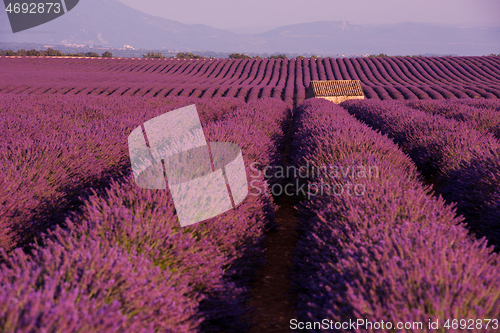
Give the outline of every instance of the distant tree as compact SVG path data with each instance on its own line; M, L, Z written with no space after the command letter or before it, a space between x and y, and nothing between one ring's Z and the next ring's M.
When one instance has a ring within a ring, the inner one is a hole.
M27 52L25 49L21 49L16 52L16 56L26 56Z
M47 56L65 56L65 54L58 50L54 50L53 48L48 48L47 50L43 51L44 55Z
M297 59L305 59L305 57L301 55L297 56Z
M389 56L383 53L381 53L377 55L370 55L367 57L387 57Z
M103 53L102 56L104 58L112 58L113 56L113 54L109 51L107 51Z
M271 59L287 59L287 56L284 54L280 54L278 55L272 55L268 58Z
M206 58L200 55L196 55L192 53L188 52L184 53L178 53L176 56L177 59L204 59Z
M12 50L0 50L0 56L15 56L16 54L17 53Z
M94 52L87 52L86 54L85 52L85 57L100 57L99 54L98 54Z
M248 56L248 55L237 53L233 53L228 56L230 60L231 59L250 59L253 57Z
M85 53L81 52L79 53L68 53L67 56L74 57L84 57L86 56Z
M315 59L319 58L315 55L313 55L309 58Z
M26 56L41 56L42 54L43 53L39 51L34 49L33 49L26 51Z
M147 54L143 54L143 58L153 58L164 59L167 57L160 52L148 52Z

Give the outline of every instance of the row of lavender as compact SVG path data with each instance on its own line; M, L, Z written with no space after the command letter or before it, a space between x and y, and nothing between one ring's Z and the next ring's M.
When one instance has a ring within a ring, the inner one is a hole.
M249 78L246 84L261 84L280 75L282 67L292 63L300 64L303 75L303 85L308 87L310 80L345 80L360 79L364 84L387 85L396 84L409 85L429 85L437 83L453 83L469 85L476 83L479 77L489 84L498 84L498 56L482 57L434 57L350 58L287 59L279 60L275 59L231 60L224 59L212 60L163 60L157 61L130 59L106 59L102 61L75 59L45 59L41 63L38 58L25 60L34 63L51 66L56 65L64 67L78 68L83 66L92 71L114 73L163 74L176 77L193 76L221 79L225 77L242 83Z
M1 73L0 91L17 93L21 92L41 94L45 93L152 96L185 96L210 98L218 96L235 97L248 101L263 97L271 97L299 103L305 99L305 92L311 80L361 80L366 97L372 99L440 99L475 98L500 99L500 62L497 56L482 57L421 57L309 59L175 60L105 59L97 61L93 59L10 58L0 57L0 64L8 70ZM69 82L68 75L72 78Z
M104 189L94 191L67 219L64 226L55 226L34 245L31 254L27 255L19 248L8 254L2 250L4 262L0 271L0 332L30 332L34 330L58 332L160 332L237 331L244 326L246 287L233 279L246 282L261 262L261 244L265 230L270 227L275 208L270 198L263 193L250 196L235 209L205 222L184 228L178 226L172 199L166 191L142 189L136 186L130 172L124 172L122 176L113 181ZM65 166L69 177L95 171L85 163L100 161L85 161L85 156L102 145L108 149L117 144L117 152L121 154L131 129L148 119L172 109L196 102L208 141L235 142L242 148L248 175L252 161L265 165L277 163L278 149L289 113L288 105L278 100L263 100L247 104L229 99L214 100L207 102L184 99L171 99L170 104L136 99L113 101L120 104L113 109L111 100L99 98L88 100L84 107L68 108L82 102L75 97L66 96L67 115L62 114L49 125L38 123L48 135L49 127L54 132L53 139L61 139L61 145L72 137L74 129L66 132L61 129L73 121L75 129L89 121L90 131L109 126L109 133L117 138L101 135L99 145L86 141L79 146L74 145L59 154L78 154L80 158L71 165L63 165L70 158L48 161L41 167L58 172L57 167ZM37 104L26 96L15 96L27 104L32 103L32 118L56 106L63 98ZM253 182L265 188L262 177L253 178ZM44 135L33 128L33 140ZM112 127L113 120L122 123L118 129ZM101 154L101 158L111 159L111 155ZM15 145L15 138L6 145ZM27 186L28 180L17 187ZM103 121L92 123L92 118ZM48 185L47 191L55 191ZM101 119L111 118L108 123Z
M0 207L0 246L7 251L15 247L22 246L32 239L36 230L43 229L54 220L64 220L63 213L79 203L78 196L82 196L85 189L91 186L105 185L111 176L117 176L130 165L128 154L127 141L123 136L139 124L147 120L152 112L160 112L189 104L196 103L204 123L215 120L222 115L244 105L242 101L234 99L213 99L209 101L200 101L193 98L172 98L162 99L130 98L46 95L42 96L4 94L0 100L0 156L5 177L1 178L0 195L3 203Z
M446 118L460 121L465 123L477 130L484 132L489 132L493 134L495 138L500 139L500 103L495 100L450 100L448 101L410 101L406 104L410 107L426 112L442 116Z
M400 332L445 332L446 319L483 318L498 318L500 314L500 295L498 291L500 262L497 254L493 254L484 241L478 241L469 235L452 209L442 198L433 196L430 188L423 185L415 164L390 139L358 121L343 108L326 101L315 99L304 102L298 109L293 141L294 151L293 160L296 167L305 166L318 171L306 181L314 196L309 201L305 197L299 207L299 216L302 223L299 229L301 236L295 253L294 276L295 289L299 297L298 314L307 332L329 331L335 328L355 332L395 331ZM440 325L438 330L429 327L429 320L435 322L438 318ZM486 332L495 331L491 326L486 330L486 321L477 331ZM338 325L325 326L325 318L332 321ZM349 187L350 191L338 190Z
M369 101L358 103L349 101L341 104L359 119L392 138L413 159L423 175L436 185L436 189L447 201L456 203L458 212L466 217L466 221L471 230L479 236L486 236L494 246L500 246L500 142L494 136L498 130L498 111L500 103L483 103L491 109L468 110L467 102L455 104L451 109L456 115L467 114L462 120L448 119L440 115L409 108L400 102L390 101ZM490 117L491 126L480 126L481 122L468 121L472 118L480 118L483 113L485 118ZM450 108L450 103L437 103L436 111L442 106L442 110ZM428 108L429 103L421 103L417 106ZM472 103L479 107L482 103Z

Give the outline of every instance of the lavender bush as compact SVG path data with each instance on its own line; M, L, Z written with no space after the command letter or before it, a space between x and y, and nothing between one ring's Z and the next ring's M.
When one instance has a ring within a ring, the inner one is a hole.
M500 221L494 207L499 207L498 196L496 190L499 186L496 167L497 161L500 157L500 143L488 132L483 133L475 129L473 124L462 122L410 108L401 103L369 101L362 103L347 101L342 105L359 119L364 121L372 127L385 133L401 146L403 150L410 155L424 175L431 181L437 185L436 189L447 201L456 203L458 212L466 217L466 221L471 230L479 236L486 236L493 245L498 246L500 242L499 232L500 226ZM421 107L430 105L422 102Z
M0 158L2 162L2 173L7 176L0 180L2 184L1 196L3 203L0 207L0 246L7 251L22 245L34 237L37 229L49 227L52 219L57 218L50 211L54 212L54 207L59 207L60 213L65 209L71 209L79 202L78 197L85 188L97 185L112 176L118 176L120 170L124 169L129 160L124 133L145 121L170 109L196 103L203 123L214 122L224 114L244 105L242 101L231 98L218 98L208 101L191 98L172 98L160 99L103 97L48 95L39 96L6 94L0 100L0 111L3 117L0 121Z
M500 102L496 100L488 103L474 103L480 107L475 107L463 100L461 101L444 101L440 102L432 101L414 101L407 103L408 106L427 112L443 116L447 118L462 121L471 127L479 131L486 132L486 131L490 132L498 139L500 139L500 114L496 109L500 109Z
M136 186L130 174L114 182L105 190L98 190L85 201L80 211L75 211L63 226L57 226L33 246L32 255L27 255L19 248L10 255L3 251L4 262L0 271L0 318L3 331L29 332L35 327L41 330L66 332L89 331L124 332L153 332L236 331L244 327L245 321L239 322L247 310L244 303L247 288L232 281L236 278L246 283L254 270L262 264L261 245L265 230L269 227L275 208L269 195L250 196L235 209L202 223L184 228L178 226L172 199L167 191L141 189ZM261 100L239 106L223 115L217 109L210 115L206 110L214 106L232 108L240 102L226 100L200 105L208 119L220 116L226 118L204 124L207 141L227 141L237 143L242 148L248 175L251 162L272 163L271 153L279 140L279 134L289 112L287 104L279 101ZM129 119L139 123L164 110L157 108L138 113ZM249 114L262 120L267 132L247 122L241 114ZM187 100L180 98L171 101L177 108ZM260 138L261 146L252 145L256 138ZM119 136L125 143L127 130ZM253 180L262 183L267 181L262 177ZM261 113L269 115L267 124Z
M304 102L297 111L298 116L294 138L294 162L297 167L308 162L313 165L379 166L379 177L361 178L349 176L345 178L322 175L309 181L313 183L342 184L348 181L365 185L366 192L362 195L320 195L299 205L299 214L302 224L299 230L301 235L295 255L294 281L299 298L298 312L300 320L320 322L325 318L340 322L362 319L372 322L391 322L394 329L386 331L425 332L445 332L443 325L447 318L496 318L500 315L499 270L499 259L484 242L473 239L461 224L463 220L439 197L432 196L430 188L422 185L414 165L391 140L360 123L340 107L326 101L315 99ZM396 329L397 322L422 322L422 328ZM382 330L364 326L342 330L357 332L378 332ZM434 330L427 327L429 319L440 321L440 329ZM317 328L304 331L316 332L330 330ZM484 332L494 332L483 328Z

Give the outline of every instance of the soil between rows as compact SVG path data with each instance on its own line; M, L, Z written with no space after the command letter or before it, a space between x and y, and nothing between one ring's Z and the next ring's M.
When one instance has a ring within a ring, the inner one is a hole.
M253 280L250 293L251 298L247 305L257 309L257 313L251 320L255 324L248 333L273 333L290 332L290 320L297 317L293 308L294 302L291 294L291 283L290 270L292 266L292 255L298 240L298 236L295 227L298 221L294 207L298 202L298 197L282 196L274 199L280 207L276 213L276 221L279 226L275 230L268 232L264 245L265 249L266 262L262 268L257 271Z
M253 325L248 332L253 333L273 333L290 332L290 320L297 317L294 308L296 302L291 288L292 278L291 280L292 257L299 238L295 228L298 223L295 206L300 202L298 197L282 195L272 198L279 207L274 217L278 227L268 232L264 243L266 264L256 272L251 284L250 299L246 304L257 310L251 321ZM289 154L293 123L291 119L286 127L285 142L282 152L284 166L289 163Z

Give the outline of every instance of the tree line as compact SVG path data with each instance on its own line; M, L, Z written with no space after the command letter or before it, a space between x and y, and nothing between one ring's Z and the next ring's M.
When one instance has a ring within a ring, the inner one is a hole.
M0 50L0 56L60 56L83 57L98 57L109 58L114 57L112 53L108 51L105 52L100 55L98 53L92 52L69 53L65 54L59 50L55 50L51 48L46 49L48 50L41 50L31 49L29 50L21 49L17 51L9 50Z
M164 55L160 52L149 52L143 55L143 58L147 58L174 59L207 59L206 57L188 52L183 53L179 53L175 56L168 57ZM237 53L233 53L228 56L229 59L260 59L263 57L257 56L251 56L244 54ZM269 57L270 59L274 58L278 58L283 59L288 57L283 54L278 55L273 55ZM209 59L213 59L216 57L211 57Z
M188 52L175 54L177 55L168 57L160 52L148 52L147 54L143 54L143 58L148 58L167 59L176 59L174 58L181 59L206 59L206 57L200 55L196 55L192 53ZM211 60L215 57L210 57Z
M55 50L51 47L46 50L40 50L33 49L29 50L21 49L17 51L9 50L0 50L0 56L59 56L82 57L97 57L110 58L114 56L109 50L100 55L94 52L64 53L59 50ZM215 57L208 58L203 56L194 54L190 52L186 52L178 53L174 56L168 57L160 52L147 52L147 54L143 54L143 58L167 59L214 59ZM251 56L240 53L233 53L228 56L229 59L263 59L263 57L258 56ZM288 57L284 54L270 55L267 59L287 59ZM374 54L366 56L368 57L402 57L404 56L390 56L381 52L380 54L376 55ZM295 58L300 59L310 58L315 59L321 58L315 55L307 57L300 55ZM419 57L422 55L406 55L405 57ZM488 56L498 56L492 53Z

